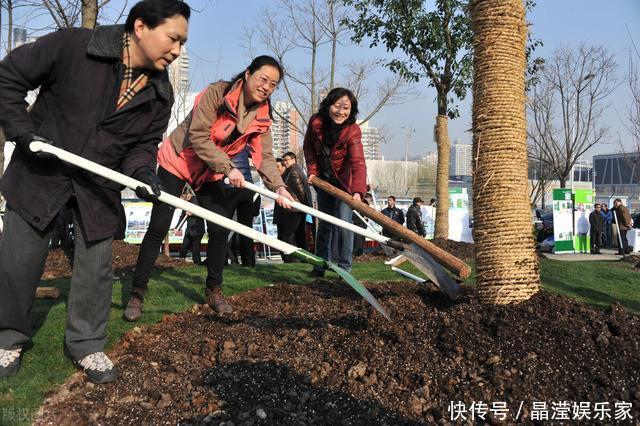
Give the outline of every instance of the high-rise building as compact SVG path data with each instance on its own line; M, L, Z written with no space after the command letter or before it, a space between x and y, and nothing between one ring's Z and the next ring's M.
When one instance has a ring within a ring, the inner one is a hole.
M368 160L381 160L380 150L380 146L382 138L379 131L376 127L369 126L369 122L364 122L366 123L360 124L362 135L362 139L361 139L363 147L365 159Z
M174 90L174 94L177 99L180 96L186 96L190 89L190 60L188 52L184 44L181 49L181 54L174 62L170 64L168 68L169 78Z
M290 102L283 101L277 101L274 106L273 120L273 124L271 129L273 137L273 152L275 157L280 157L285 153L289 151L296 152L300 150L298 139L298 131L295 129L299 121L299 115L297 111Z
M24 28L15 27L13 30L13 40L12 44L13 44L12 48L16 48L23 45L27 43L27 30Z
M457 139L450 149L450 165L449 176L472 176L472 146L467 144L462 144L461 140Z
M428 166L431 167L436 167L437 165L438 156L437 151L428 151L422 158L423 163Z

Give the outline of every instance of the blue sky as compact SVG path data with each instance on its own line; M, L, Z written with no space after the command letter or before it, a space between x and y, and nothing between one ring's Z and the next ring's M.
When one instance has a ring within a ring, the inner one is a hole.
M549 55L555 48L576 46L581 42L608 47L615 55L618 65L618 75L621 80L626 77L630 44L627 28L640 48L640 0L539 0L537 5L528 19L533 24L532 29L535 37L542 39L545 45L537 50L536 54L543 57ZM243 26L254 27L261 24L254 18L261 9L276 2L252 0L190 0L189 4L200 12L194 13L191 20L188 47L191 54L192 86L197 90L209 82L222 78L228 78L243 69L251 60L249 53L240 46ZM409 103L386 107L372 119L371 125L384 128L389 141L382 146L382 154L389 159L405 158L405 131L401 128L410 126L416 130L408 145L409 155L416 155L436 149L433 140L433 128L436 112L434 90L423 81L416 86L420 94L419 98ZM628 87L623 83L609 99L611 105L606 112L605 119L611 127L611 142L593 148L587 156L619 151L618 134L623 141L628 141L628 135L623 125L625 110L629 101ZM452 142L459 139L464 143L471 143L471 135L467 130L471 125L470 96L460 104L460 118L450 122L449 129ZM371 49L364 47L348 47L339 52L339 61L346 62L354 58L365 59L389 59L393 56L381 48ZM289 66L303 67L302 58L296 57ZM111 0L112 8L121 7L123 0ZM274 98L284 99L284 92L281 88ZM384 72L379 72L373 80L384 78ZM263 50L256 50L257 53L268 53Z

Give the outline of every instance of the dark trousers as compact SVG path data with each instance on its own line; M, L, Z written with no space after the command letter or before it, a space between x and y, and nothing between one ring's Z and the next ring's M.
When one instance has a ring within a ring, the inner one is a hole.
M192 235L187 232L183 239L180 250L179 255L180 257L185 258L190 249L192 253L192 257L194 264L201 264L201 241L204 234Z
M277 230L278 228L278 239L295 246L297 245L296 238L296 233L299 227L301 221L303 221L306 215L305 213L295 212L286 212L282 210L278 219ZM296 257L282 253L282 260L286 263L292 263L298 261Z
M149 225L141 244L137 261L136 268L132 283L132 294L142 299L147 288L151 271L160 252L160 248L165 237L170 227L175 208L163 203L159 203L153 205ZM157 174L161 181L164 191L175 196L179 196L183 189L185 182L159 166Z
M307 237L307 230L306 213L302 213L302 219L295 233L296 243L295 245L301 249L308 250Z
M238 250L240 254L241 262L243 266L252 267L256 265L256 256L253 245L253 240L241 235L237 235L238 239ZM242 201L237 208L237 222L248 227L252 228L254 216L253 213L253 204L247 204ZM253 200L253 195L251 195L251 199Z
M621 229L619 230L620 234L620 238L622 241L622 247L619 247L619 249L618 254L626 254L630 253L630 249L628 244L627 235L627 229Z
M602 245L602 230L596 230L592 228L591 229L590 231L591 253L599 253Z
M228 187L219 181L213 182L205 183L197 193L197 197L200 203L203 207L227 218L231 219L236 211L245 210L250 210L253 201L251 192L245 189ZM214 223L207 222L208 237L207 264L207 274L206 284L208 288L213 288L221 286L223 281L223 268L226 262L228 243L228 230Z
M30 313L39 280L44 270L50 237L53 230L53 224L41 231L34 228L8 206L4 220L4 233L0 245L0 349L19 349L28 342L33 333ZM112 272L112 238L91 242L86 240L80 215L74 208L73 215L75 234L74 263L67 305L67 321L65 331L65 345L73 359L79 360L92 353L102 351L106 341L106 328L111 305L113 277Z

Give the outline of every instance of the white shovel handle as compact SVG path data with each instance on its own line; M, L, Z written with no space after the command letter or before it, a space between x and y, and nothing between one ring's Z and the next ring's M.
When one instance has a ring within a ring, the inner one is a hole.
M285 199L293 208L300 211L311 215L332 224L366 237L372 240L382 243L387 243L390 239L381 235L360 227L351 223L330 215L298 202ZM244 187L254 192L258 193L274 200L283 197L274 192L249 182L245 181Z
M157 198L162 202L193 214L253 240L272 247L286 254L290 254L300 249L292 245L261 233L253 229L182 199L169 194L163 191ZM30 142L29 148L34 152L45 152L53 154L64 161L134 190L140 186L147 188L148 192L153 193L149 186L130 177L83 158L60 148L38 141Z

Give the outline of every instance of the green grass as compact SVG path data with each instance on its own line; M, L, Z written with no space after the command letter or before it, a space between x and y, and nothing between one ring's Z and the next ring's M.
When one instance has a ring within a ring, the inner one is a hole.
M16 421L26 419L37 410L46 393L69 377L75 370L71 363L63 354L63 338L66 315L66 297L69 287L69 279L47 280L42 285L58 287L63 295L57 300L36 300L32 312L36 331L33 340L33 347L24 352L21 371L14 376L0 381L0 424L27 423ZM614 262L567 262L544 260L541 266L542 279L544 288L596 306L607 306L617 301L636 314L640 314L640 274L631 270L631 265ZM195 266L170 270L157 271L153 273L146 299L143 317L139 323L127 323L121 317L130 289L130 277L114 283L111 315L108 328L108 349L126 332L137 325L155 323L168 313L185 311L195 304L204 303L203 288L206 268ZM230 295L279 282L304 285L313 281L308 276L311 266L303 264L259 265L255 268L230 267L225 272L225 294ZM353 274L362 281L377 282L406 280L381 262L354 264ZM409 272L418 273L411 265L404 264ZM327 278L338 277L333 273L327 273ZM467 283L472 284L474 280L473 275Z

